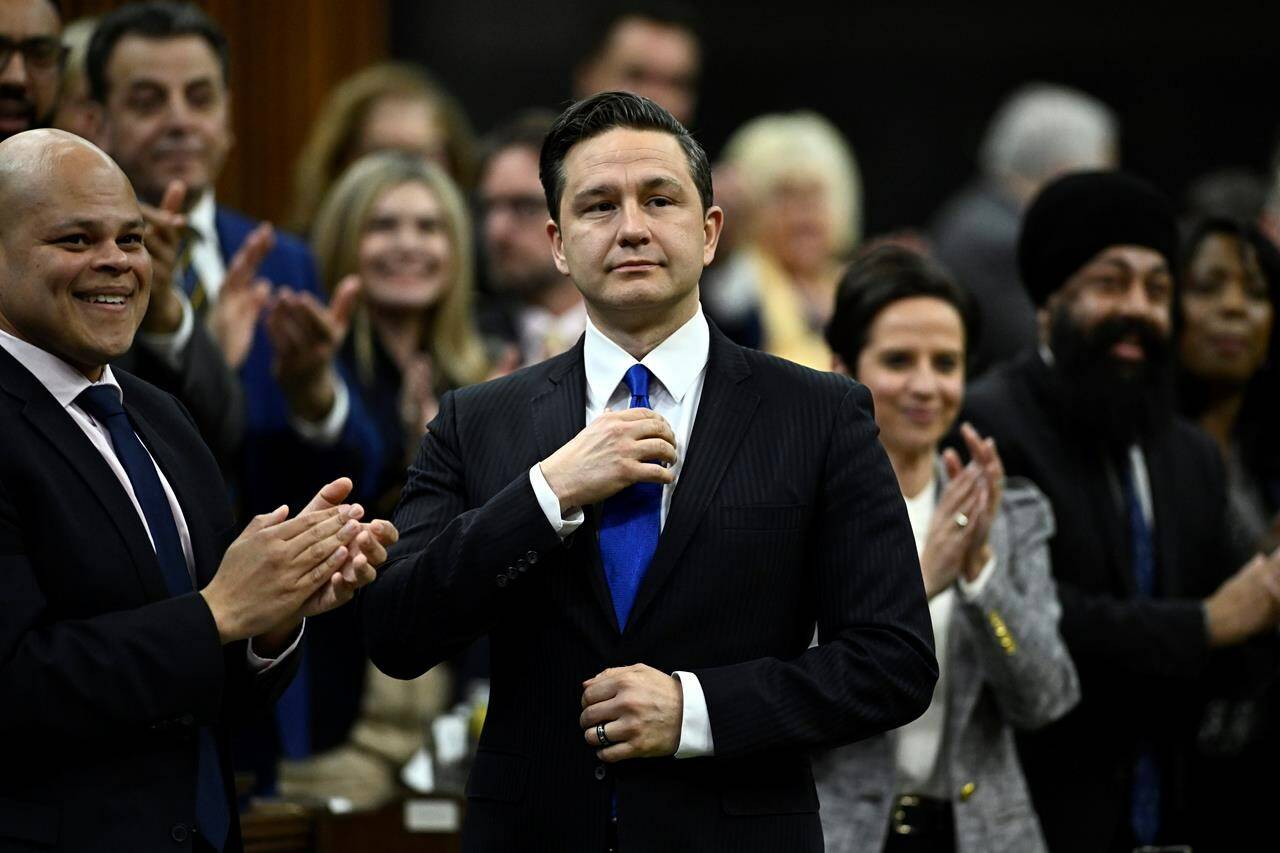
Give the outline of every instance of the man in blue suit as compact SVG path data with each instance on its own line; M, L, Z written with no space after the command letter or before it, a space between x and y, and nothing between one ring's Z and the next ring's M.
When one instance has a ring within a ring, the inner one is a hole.
M379 467L381 448L378 434L352 386L343 377L334 359L358 292L342 289L326 305L310 252L302 242L216 204L214 186L232 143L227 40L218 25L196 6L166 2L146 2L125 6L101 19L85 59L92 97L102 106L101 143L128 175L141 199L157 207L182 184L184 203L174 209L184 240L175 262L173 297L182 303L181 318L170 337L175 348L194 319L204 321L228 365L238 373L245 400L245 434L238 460L223 463L238 490L241 510L254 513L307 496L343 471L354 475L357 497ZM279 752L298 757L342 740L358 709L365 662L346 615L335 613L308 626L312 660L325 660L324 670L304 664L298 680L281 702L279 713L290 721L279 729ZM258 774L269 785L273 775L274 735L267 734L268 744L250 748Z

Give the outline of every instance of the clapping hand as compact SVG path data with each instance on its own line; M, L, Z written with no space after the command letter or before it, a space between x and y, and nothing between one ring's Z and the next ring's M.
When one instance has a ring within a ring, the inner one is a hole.
M969 581L975 580L991 556L989 534L1003 496L1004 470L992 438L983 439L972 426L966 423L960 428L971 457L969 465L963 465L953 449L944 450L943 459L949 480L936 507L921 558L921 564L927 595L931 598L949 587L961 574Z
M315 592L302 607L302 615L306 616L318 614L339 606L350 600L355 590L372 582L376 576L376 570L386 561L388 548L398 540L398 531L392 523L384 519L376 519L370 522L361 523L348 548L348 553L343 562L332 571L329 582ZM304 509L303 513L331 510L340 507L354 486L350 479L343 477L328 484L322 488Z
M261 223L248 237L233 257L220 288L216 302L211 306L208 318L210 330L221 349L228 365L233 371L238 370L248 356L258 318L270 295L271 282L257 275L258 268L274 245L274 232L270 223Z
M267 327L275 353L274 372L294 414L306 421L319 422L330 411L335 398L337 381L334 360L338 349L345 338L360 290L360 282L358 276L347 276L337 287L328 306L323 305L310 293L280 288L268 310Z
M150 300L140 328L142 332L154 334L173 334L181 324L182 308L176 289L178 283L174 280L179 253L181 249L187 220L181 212L187 188L181 181L175 180L169 183L159 206L139 204L146 227L144 243L151 257L153 273Z

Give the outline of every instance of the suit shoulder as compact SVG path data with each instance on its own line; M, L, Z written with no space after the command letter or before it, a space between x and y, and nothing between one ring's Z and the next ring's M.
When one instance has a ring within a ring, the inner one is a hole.
M1015 539L1022 540L1038 535L1049 537L1054 534L1056 527L1051 504L1041 490L1032 481L1019 477L1012 477L1007 481L1001 504L1001 512L1005 515L1011 534Z
M451 394L458 409L491 411L504 405L513 398L519 398L526 404L532 395L550 387L550 380L565 381L565 375L572 365L574 349L539 363L521 368L506 375L453 390Z
M738 347L763 391L772 398L797 396L812 399L827 399L837 404L852 392L861 392L869 398L869 391L850 377L830 371L817 370L768 353L743 347Z

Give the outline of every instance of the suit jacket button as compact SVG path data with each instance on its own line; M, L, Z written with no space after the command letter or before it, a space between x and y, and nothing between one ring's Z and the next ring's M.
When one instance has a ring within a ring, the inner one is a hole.
M188 828L183 824L180 823L173 826L170 834L173 841L177 843L182 843L186 841L188 837Z
M534 565L538 562L539 556L537 552L531 550L526 553L525 558L529 565Z
M507 570L506 574L509 579L515 579L518 575L518 571L515 566L509 566Z
M505 587L509 580L505 574L498 574L495 579L496 584L500 587Z
M604 765L597 765L594 770L594 775L597 780L601 781L606 778L607 772Z

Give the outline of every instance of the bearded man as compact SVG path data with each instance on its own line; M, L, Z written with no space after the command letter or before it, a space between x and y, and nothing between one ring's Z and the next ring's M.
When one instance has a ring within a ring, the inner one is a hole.
M1083 700L1066 718L1020 741L1022 762L1051 851L1128 851L1139 845L1185 843L1189 836L1186 767L1209 682L1268 653L1264 637L1280 620L1280 556L1232 554L1227 535L1223 469L1210 439L1174 415L1171 389L1174 282L1171 270L1178 249L1175 222L1168 202L1149 185L1121 173L1088 172L1063 177L1044 188L1025 214L1018 250L1021 277L1038 309L1042 348L985 376L968 394L968 417L981 432L996 437L1008 473L1035 480L1053 504L1058 531L1050 547L1063 610L1061 629L1079 671Z

